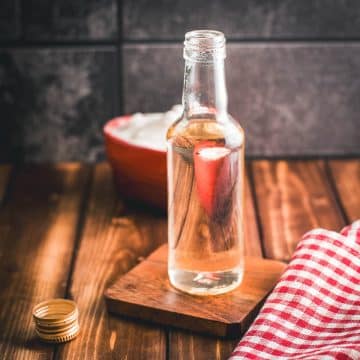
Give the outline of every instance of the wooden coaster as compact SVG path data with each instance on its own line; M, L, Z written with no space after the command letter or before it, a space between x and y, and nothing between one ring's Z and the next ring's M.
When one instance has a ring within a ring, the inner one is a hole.
M106 302L109 311L121 315L153 322L159 324L172 326L184 329L224 337L238 336L245 332L256 316L263 302L278 280L286 265L282 262L250 257L245 257L245 270L243 282L238 289L226 294L206 297L188 295L173 288L169 282L167 272L167 245L163 245L155 251L147 258L129 272L118 279L105 293Z

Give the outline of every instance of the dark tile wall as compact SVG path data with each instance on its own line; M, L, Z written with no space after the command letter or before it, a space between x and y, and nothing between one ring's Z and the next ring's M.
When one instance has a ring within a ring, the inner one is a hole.
M46 161L77 160L94 161L105 158L101 130L106 120L119 114L140 111L164 111L181 100L183 70L182 45L184 32L196 28L212 28L224 31L228 39L227 74L230 112L244 125L247 136L247 155L252 156L287 156L360 155L360 2L356 0L273 1L253 0L132 1L128 0L1 0L0 5L0 161Z
M113 47L107 48L95 48L27 49L9 49L0 52L0 105L2 112L0 139L0 161L14 160L19 161L46 161L79 160L95 161L103 157L103 144L101 130L104 120L118 113L117 102L119 94L116 82L116 52Z
M21 18L20 9L20 0L0 0L0 40L15 40L19 38L21 29L20 26L20 16Z
M224 31L228 38L241 40L246 39L319 39L353 37L359 37L360 31L360 5L358 0L307 0L303 1L291 0L198 0L186 1L176 0L146 1L123 0L123 33L125 38L142 40L147 39L183 39L184 32L197 28L212 28Z
M118 38L117 9L116 0L64 0L60 1L42 0L26 0L24 3L24 11L26 15L24 19L24 35L26 39L33 40L46 40L50 41L59 40L113 40Z
M352 154L359 153L360 147L360 44L352 44L345 47L341 44L313 44L267 43L245 44L232 43L228 45L227 70L227 81L229 93L229 112L238 119L245 129L247 137L247 153L255 156L310 155ZM125 45L124 52L124 91L126 112L131 113L140 109L144 111L155 111L168 108L181 99L182 73L182 45L136 45Z

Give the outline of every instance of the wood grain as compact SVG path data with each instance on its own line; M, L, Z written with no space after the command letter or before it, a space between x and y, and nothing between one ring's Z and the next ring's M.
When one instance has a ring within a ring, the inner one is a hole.
M6 191L12 168L12 166L7 164L4 164L0 165L0 205L2 204Z
M275 285L285 268L285 264L277 261L251 257L245 257L244 278L240 286L236 289L220 296L191 296L177 290L170 285L167 272L167 262L168 248L167 244L159 248L137 266L125 275L120 277L105 293L106 300L108 308L111 312L161 324L212 335L227 337L236 337L245 332L249 325L253 320L263 301Z
M37 303L52 297L64 297L69 268L75 241L77 224L79 219L79 210L88 173L85 167L75 164L65 164L50 166L27 166L18 171L13 180L7 202L0 211L0 353L2 359L26 359L51 358L54 347L47 345L41 344L34 335L34 330L32 322L32 307Z
M326 175L323 161L268 161L262 160L253 162L253 172L255 183L255 187L263 236L266 257L282 260L289 260L298 242L304 233L314 228L321 227L333 230L339 230L345 224Z
M238 341L239 340L225 340L214 337L202 336L189 332L181 331L177 331L175 332L171 332L170 342L169 359L174 360L207 360L211 359L216 360L223 360L228 359L231 353L234 349Z
M87 358L154 359L203 359L227 359L237 341L219 339L171 329L167 340L165 329L107 315L101 293L120 273L124 273L155 248L166 240L166 218L151 211L146 212L138 208L126 209L113 190L110 170L105 164L97 165L85 218L85 227L80 235L78 228L82 221L78 211L82 207L89 172L89 168L76 164L62 164L51 166L28 166L13 170L7 165L0 165L0 200L6 194L6 199L0 210L0 357L7 359L48 359L53 358L70 359ZM339 196L334 195L322 161L256 161L252 168L266 255L287 259L303 233L312 227L321 226L338 230L345 224L335 199L339 198L348 220L359 219L359 160L329 160L329 170ZM37 302L51 297L64 296L67 288L80 306L82 331L79 338L70 343L56 347L42 344L34 337L31 316L31 307ZM261 256L258 228L249 184L246 180L245 233L247 255ZM68 287L67 282L74 245L79 234L81 238L73 273ZM10 187L6 185L12 170Z
M360 159L353 159L351 160L333 160L329 162L331 173L333 178L341 201L342 207L346 214L348 221L354 221L360 218Z
M249 179L248 172L246 172L245 181L245 186L244 219L245 248L245 255L248 256L258 257L262 257L261 241L256 216L256 212Z
M63 359L95 359L99 358L134 359L164 359L166 355L166 335L163 329L133 322L126 321L108 314L105 308L103 293L105 289L119 275L126 272L138 262L139 257L145 256L162 243L166 241L166 217L142 212L139 208L135 210L125 209L123 203L119 200L113 187L112 174L107 164L98 164L95 169L93 186L91 190L84 228L71 282L71 295L79 306L81 332L77 339L60 347L56 357Z

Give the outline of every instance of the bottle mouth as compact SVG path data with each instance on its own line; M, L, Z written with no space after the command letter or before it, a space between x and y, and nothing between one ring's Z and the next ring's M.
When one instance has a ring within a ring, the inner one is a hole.
M226 57L225 46L226 41L223 33L219 31L211 30L196 30L185 33L184 50L184 59L189 60L200 62L212 62L218 59L223 59Z

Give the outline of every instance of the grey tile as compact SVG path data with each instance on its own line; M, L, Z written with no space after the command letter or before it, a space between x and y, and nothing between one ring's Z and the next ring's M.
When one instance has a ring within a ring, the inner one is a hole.
M164 111L168 109L175 103L181 102L184 64L182 56L182 46L157 45L153 46L145 45L126 45L123 49L123 95L125 111L130 113L140 111L146 112L153 111Z
M228 57L226 61L230 113L238 119L245 129L247 137L247 154L254 156L316 155L339 154L360 154L360 103L359 99L360 87L360 44L292 44L229 44L228 49ZM139 111L162 111L181 101L183 66L181 45L166 45L127 45L124 49L124 82L125 110L129 113Z
M0 0L0 40L14 40L19 38L20 34L20 16L21 18L20 9L20 0Z
M117 112L118 91L116 86L117 72L116 52L113 48L93 49L89 48L79 50L62 48L56 49L5 50L0 52L0 102L1 120L0 143L0 161L55 161L74 160L93 161L103 158L103 150L102 127L106 120L114 116Z
M360 37L360 2L356 0L323 0L305 1L283 0L246 0L242 1L234 0L223 1L219 0L195 0L182 1L178 0L146 1L123 0L123 31L125 39L182 39L186 31L198 28L211 28L223 31L230 38L329 38Z
M229 67L228 86L231 92L231 104L230 109L248 129L249 152L255 155L293 155L302 154L307 155L330 154L360 154L360 139L359 122L360 104L359 100L360 84L360 46L352 44L344 45L334 45L318 44L308 45L302 44L296 45L284 44L282 45L235 45L229 48Z
M38 0L26 0L24 3L24 26L25 38L31 40L108 40L117 38L117 4L116 0L80 0L76 1L68 0L60 1Z

